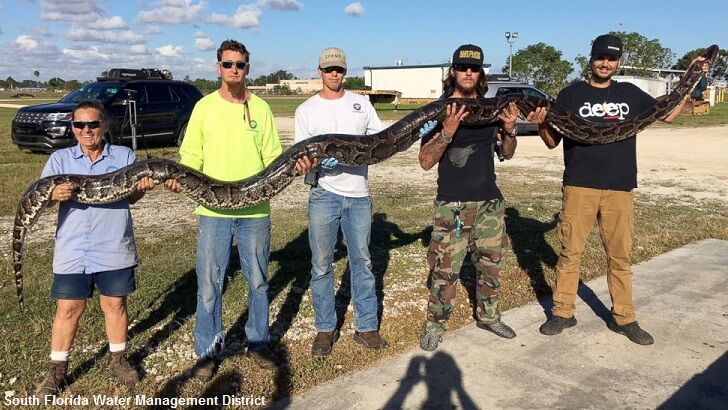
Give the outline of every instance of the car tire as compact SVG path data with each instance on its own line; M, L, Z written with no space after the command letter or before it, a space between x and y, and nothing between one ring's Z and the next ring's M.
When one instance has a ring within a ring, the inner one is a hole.
M176 141L176 145L180 147L182 143L186 132L187 124L186 122L180 129L177 135Z

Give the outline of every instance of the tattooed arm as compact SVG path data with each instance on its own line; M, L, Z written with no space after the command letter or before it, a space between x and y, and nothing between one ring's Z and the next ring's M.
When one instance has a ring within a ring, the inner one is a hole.
M431 169L440 160L448 145L448 142L442 137L442 133L436 133L435 135L427 140L423 140L419 154L419 160L421 167L425 170Z
M459 126L460 121L469 114L465 110L466 105L462 105L459 110L456 103L446 106L446 114L443 123L443 127L441 131L428 140L423 140L419 155L420 166L425 170L429 170L440 160L448 145L452 140Z

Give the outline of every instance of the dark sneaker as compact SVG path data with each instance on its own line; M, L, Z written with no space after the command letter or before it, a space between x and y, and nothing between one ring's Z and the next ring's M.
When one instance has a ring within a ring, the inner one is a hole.
M608 325L609 329L615 332L626 336L630 340L635 343L641 345L650 345L654 343L653 337L647 332L640 327L637 321L632 322L621 326L612 321Z
M211 380L215 374L219 363L217 359L214 357L205 356L198 359L192 369L192 377L205 382Z
M41 405L46 404L46 396L57 396L63 389L66 385L66 380L68 368L68 361L51 361L51 370L47 376L37 388L34 394L39 400ZM48 402L50 404L50 397Z
M339 332L335 331L329 332L318 332L313 342L311 350L312 355L316 357L321 357L328 356L332 352L333 344L338 340L339 336Z
M560 333L566 328L574 327L578 323L574 316L567 318L559 316L554 315L543 324L539 329L540 333L547 335L555 335Z
M444 328L440 324L428 321L426 321L423 326L423 332L420 339L420 346L423 350L428 351L432 351L436 350L439 344L442 340L442 335L444 332Z
M515 331L507 325L501 321L491 324L479 321L477 322L477 326L482 329L487 330L493 333L502 338L511 339L516 337Z
M380 336L378 331L374 331L362 332L355 331L353 338L355 342L368 348L376 350L380 350L389 347L388 343Z
M255 362L257 366L263 369L271 369L279 366L279 359L271 350L267 345L261 349L253 350L249 348L246 353L246 356L250 358Z
M118 380L127 385L133 385L140 381L140 375L129 363L126 357L126 351L121 351L119 352L111 352L110 371Z

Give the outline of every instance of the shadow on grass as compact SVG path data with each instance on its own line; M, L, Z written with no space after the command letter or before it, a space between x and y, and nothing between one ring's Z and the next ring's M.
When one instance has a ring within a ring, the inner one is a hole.
M308 241L308 229L279 250L270 253L270 260L277 262L278 268L269 277L269 300L274 300L290 285L290 291L286 294L278 313L270 326L273 342L270 346L281 364L275 371L273 399L284 399L290 396L293 388L293 376L290 370L290 362L286 345L278 341L287 333L300 310L303 297L310 284L310 249ZM373 216L371 249L378 304L378 313L380 320L383 308L383 277L388 267L392 250L420 239L426 245L429 241L431 227L415 234L409 234L401 230L398 225L388 221L385 213L377 213ZM158 344L194 314L196 300L188 296L196 293L196 279L194 271L190 271L170 288L161 307L150 315L148 319L134 327L133 333L138 334L151 327L170 314L174 315L169 324L150 337L150 343ZM247 307L226 332L226 342L225 357L239 356L245 354L245 324L248 318ZM345 312L350 302L350 277L348 266L344 273L335 298L338 325L343 325ZM158 390L157 397L177 397L182 387L191 376L190 368L168 381ZM226 282L232 274L240 269L239 259L236 246L232 246ZM345 244L340 231L334 251L334 262L347 256ZM145 352L136 352L135 363L143 359ZM185 300L189 303L180 309L179 300ZM222 374L212 380L215 384Z
M544 269L544 265L554 270L559 257L545 238L547 233L555 228L558 222L558 213L555 213L549 223L530 218L522 217L517 209L508 206L506 210L506 229L511 241L511 247L517 259L518 265L528 276L534 293L547 316L550 315L552 307L552 291L546 280Z
M429 408L452 409L456 408L471 409L479 408L464 388L462 372L449 354L439 351L429 358L425 356L415 356L411 360L404 376L401 380L398 389L382 408L387 409L398 409L405 408L405 402L408 396L417 384L425 383L427 390L427 395L424 401L417 403L420 408ZM453 401L453 392L458 401ZM413 405L415 403L408 403L408 407Z
M163 299L157 308L130 329L128 333L128 340L138 337L146 331L155 327L161 322L171 316L166 324L156 331L145 340L136 344L141 347L128 355L128 359L133 366L143 372L140 364L146 356L184 324L194 315L196 304L196 298L189 296L196 294L197 285L195 271L190 270L162 291ZM69 375L68 381L69 385L84 375L100 361L107 353L109 344L105 344L94 355L75 367ZM146 307L138 310L142 312L156 304L158 299L154 299Z
M418 233L412 234L402 231L398 225L388 220L387 213L374 213L371 234L370 250L372 265L372 270L375 277L375 290L377 298L377 318L380 325L383 313L384 285L383 280L388 268L391 258L391 251L419 240L428 247L432 228L429 227ZM343 326L346 312L351 301L351 278L348 264L336 293L335 301L337 318L337 331L340 331Z
M506 221L507 231L511 241L511 247L517 259L519 267L529 276L534 293L542 307L547 318L551 316L553 305L552 290L545 279L544 266L555 270L558 260L558 255L545 238L547 233L557 227L559 216L559 212L555 213L549 222L542 222L535 219L522 217L517 209L509 207L506 211ZM600 318L607 323L611 320L611 312L585 283L580 280L577 294L592 310Z

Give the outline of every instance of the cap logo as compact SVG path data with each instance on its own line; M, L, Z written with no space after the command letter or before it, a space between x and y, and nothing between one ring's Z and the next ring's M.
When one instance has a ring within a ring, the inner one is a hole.
M459 58L479 59L483 58L481 56L481 52L473 50L461 50L459 53Z
M607 46L607 48L613 50L620 51L619 47L611 46Z

